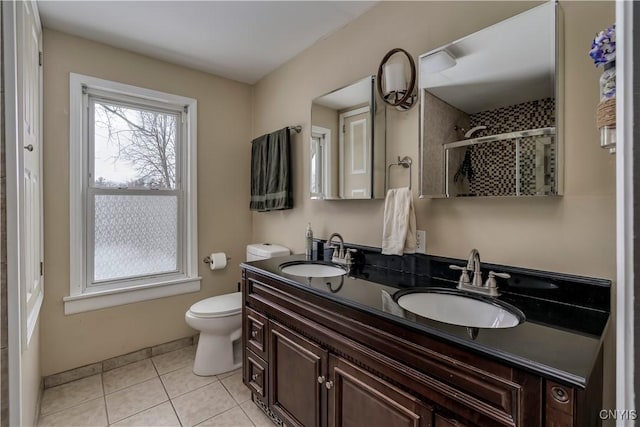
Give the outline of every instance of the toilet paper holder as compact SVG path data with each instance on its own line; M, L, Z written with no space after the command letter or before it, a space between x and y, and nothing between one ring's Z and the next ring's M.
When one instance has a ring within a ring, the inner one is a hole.
M203 259L203 263L208 264L212 263L211 262L211 258L208 256L207 256ZM231 259L231 257L227 256L226 259L228 261L232 260Z

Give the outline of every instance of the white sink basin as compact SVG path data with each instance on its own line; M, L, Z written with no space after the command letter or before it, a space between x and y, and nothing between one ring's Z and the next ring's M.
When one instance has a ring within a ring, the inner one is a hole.
M397 299L398 305L410 312L429 319L460 326L483 328L508 328L516 326L524 320L524 315L516 309L511 310L495 302L449 291L440 291L432 290L407 293Z
M310 278L317 277L338 277L346 274L346 270L342 268L330 265L318 263L302 261L298 262L285 263L280 265L280 268L283 273L298 276Z

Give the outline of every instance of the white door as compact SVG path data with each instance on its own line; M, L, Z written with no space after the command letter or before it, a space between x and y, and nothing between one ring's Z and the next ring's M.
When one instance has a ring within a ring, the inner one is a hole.
M23 148L18 156L22 155L22 177L19 212L20 230L20 274L23 344L27 344L36 322L43 296L43 221L42 198L42 121L41 34L40 21L31 1L17 2L17 25L18 129L18 146Z
M370 160L371 156L370 112L368 106L341 113L339 119L342 132L340 141L341 149L341 198L350 199L370 199L372 185Z

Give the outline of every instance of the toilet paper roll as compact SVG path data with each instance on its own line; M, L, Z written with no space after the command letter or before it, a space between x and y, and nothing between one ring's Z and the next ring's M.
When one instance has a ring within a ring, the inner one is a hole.
M219 253L211 253L209 258L210 260L210 269L213 270L217 270L225 268L227 263L227 258L226 253L222 252L217 252Z

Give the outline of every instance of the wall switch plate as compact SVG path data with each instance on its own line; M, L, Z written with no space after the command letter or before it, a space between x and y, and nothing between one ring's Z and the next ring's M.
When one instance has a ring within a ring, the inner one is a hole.
M426 254L426 231L424 230L417 230L416 235L417 233L416 240L417 241L416 248L416 253Z

